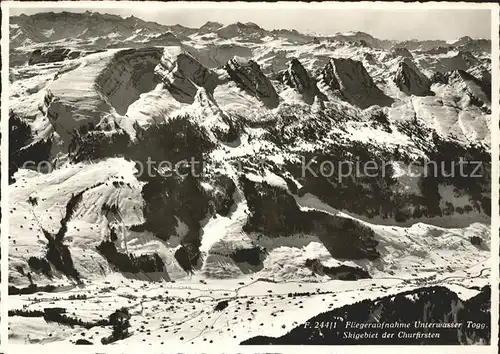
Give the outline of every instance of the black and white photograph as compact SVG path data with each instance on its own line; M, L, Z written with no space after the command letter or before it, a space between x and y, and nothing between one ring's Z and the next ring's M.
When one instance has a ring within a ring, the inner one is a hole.
M80 2L72 5L9 6L8 96L2 105L8 112L8 186L1 197L8 198L3 214L9 229L1 234L8 247L8 295L2 296L8 307L8 344L75 345L142 345L215 348L251 345L464 345L489 347L498 341L492 335L492 267L498 256L498 230L492 231L493 187L498 178L491 162L498 145L498 87L492 90L498 70L498 28L493 28L492 13L498 14L498 4L478 4L474 7L378 6L327 6L321 3L287 4L191 4L187 6L122 2L117 6Z

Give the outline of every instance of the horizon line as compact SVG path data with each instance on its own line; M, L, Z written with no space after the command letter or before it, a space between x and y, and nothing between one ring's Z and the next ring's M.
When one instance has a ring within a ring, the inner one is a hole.
M309 36L327 37L332 36L345 35L350 32L355 33L361 33L366 34L378 40L392 42L411 42L434 41L441 41L450 42L450 45L458 41L462 38L468 37L474 40L484 40L491 41L491 37L480 36L472 34L460 35L448 38L443 37L437 38L429 38L421 39L408 37L404 39L383 37L373 35L371 31L356 29L358 30L336 31L328 34L323 31L305 30L306 31L291 27L277 27L273 29L266 28L267 26L260 24L255 21L245 21L239 20L231 21L209 20L206 21L198 27L187 24L178 23L162 23L157 20L146 19L139 14L133 14L128 15L121 13L112 13L105 10L114 10L110 8L86 7L77 6L69 8L65 7L60 9L52 7L42 7L36 8L30 7L18 8L20 7L9 8L9 18L25 16L29 17L45 13L49 13L58 14L62 13L83 14L87 13L113 16L125 20L128 18L136 18L142 21L168 27L177 26L181 26L185 28L194 30L199 29L204 25L209 22L219 23L224 27L239 23L246 24L250 23L255 24L262 29L270 32L283 30L296 31L301 34ZM39 10L36 12L30 13L26 13L25 10ZM121 10L132 10L135 8L121 8ZM20 11L16 13L12 13L12 9Z

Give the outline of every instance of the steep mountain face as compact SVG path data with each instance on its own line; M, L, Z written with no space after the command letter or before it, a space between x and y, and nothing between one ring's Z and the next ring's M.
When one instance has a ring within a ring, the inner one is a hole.
M209 92L213 92L217 85L218 77L215 73L201 65L197 60L187 53L178 51L176 46L171 53L168 49L162 57L161 61L155 71L156 74L161 77L162 82L179 102L192 104L194 102L194 98L198 91L198 87L202 87Z
M385 95L376 85L373 80L364 67L362 62L350 59L336 58L332 58L323 71L323 82L333 90L338 90L346 100L352 104L361 108L367 108L373 105L388 106L393 103L393 99Z
M198 32L203 34L204 33L211 33L215 32L219 29L225 26L217 22L208 21L202 26L200 28Z
M345 42L357 43L372 48L386 49L391 46L390 41L386 41L375 38L371 35L360 31L355 31L357 32L339 33L334 36L327 38L332 41Z
M224 68L227 72L229 76L239 87L257 98L270 108L276 108L279 103L279 97L271 82L263 73L259 65L254 61L235 57L229 61Z
M45 92L41 110L52 126L54 130L67 146L75 130L87 129L91 126L96 126L106 117L110 115L115 111L119 114L125 114L129 105L139 98L140 94L151 90L155 86L154 68L160 61L162 50L154 48L147 48L139 50L127 50L99 53L93 56L83 65L76 67L70 67L67 72L61 71L56 73L54 82Z
M393 47L390 52L393 56L398 57L408 58L412 59L413 57L413 56L410 51L406 48L402 47Z
M264 30L254 23L246 23L236 22L238 23L228 25L221 28L217 30L217 34L220 38L227 39L231 39L237 37L244 38L249 41L255 41L259 42L261 38L268 32Z
M429 79L423 74L419 70L409 59L403 60L398 64L398 68L395 76L394 81L396 85L400 90L409 95L424 96L431 95L430 89L431 83Z
M70 60L85 56L94 52L76 51L69 48L55 48L57 49L43 51L40 49L34 50L29 57L28 62L29 65L35 65L41 63L49 63L58 62L66 60Z
M457 70L450 73L448 80L448 84L458 86L463 93L470 98L473 102L472 104L481 106L491 107L491 87L488 82L490 80L486 79L480 80L467 72L463 70Z
M278 80L282 82L292 88L297 90L297 92L301 94L305 102L309 103L313 103L316 96L322 95L317 87L315 79L311 77L307 71L303 66L298 59L294 58L290 62L289 66L287 70L282 72Z
M76 343L82 332L93 336L101 315L106 318L120 307L140 308L145 295L153 307L132 314L133 329L150 322L153 336L139 330L124 341L164 338L175 344L194 336L188 322L177 315L198 314L201 323L213 322L212 308L220 317L209 331L191 341L218 340L221 335L230 342L290 342L289 330L300 331L300 323L326 312L355 318L357 311L373 317L382 312L388 320L459 318L466 321L477 308L465 298L489 280L491 180L490 172L491 62L488 52L480 48L470 52L444 49L444 41L396 43L358 32L314 37L286 29L269 31L251 23L226 25L209 22L199 29L155 24L138 19L98 14L49 14L14 17L10 27L15 40L10 52L9 227L9 284L13 297L12 339L45 341L44 302L32 303L34 313L22 309L29 293L72 288L81 301L73 316L55 321L72 323L77 327L58 332L52 339ZM102 302L110 294L116 300L107 307L86 299L90 290ZM490 340L481 333L463 332L457 340ZM59 308L76 308L68 297L57 297ZM401 300L413 313L394 315ZM37 25L44 31L43 38L26 34ZM431 302L443 300L443 308L428 309ZM35 339L27 339L25 328L35 328ZM462 169L455 164L463 158L468 162ZM408 296L426 299L409 304ZM327 341L314 331L316 342ZM198 294L186 299L186 291ZM175 322L175 330L165 332Z
M487 80L481 80L462 70L456 70L445 73L438 73L432 78L439 84L445 84L446 86L440 88L446 97L452 97L455 102L461 107L473 107L489 114L491 113L491 86Z
M432 72L445 72L453 70L472 70L480 68L489 65L489 64L480 59L476 58L472 53L468 52L458 51L454 50L452 51L448 51L446 56L437 55L436 57L431 57L427 56L419 61L419 62L424 70L428 69Z
M473 39L469 36L465 36L463 37L462 37L452 44L454 47L458 47L465 48L470 51L473 50L477 50L481 51L481 50L489 52L491 51L491 41L484 39Z
M425 51L430 50L437 47L443 47L448 45L447 41L441 40L430 40L422 41L414 40L411 40L407 41L403 41L399 43L398 43L393 47L404 48L405 48L409 50L416 51L416 50Z

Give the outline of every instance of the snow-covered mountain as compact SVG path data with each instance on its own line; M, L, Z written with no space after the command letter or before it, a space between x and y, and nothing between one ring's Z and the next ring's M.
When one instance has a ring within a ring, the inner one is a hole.
M253 23L221 24L209 21L199 28L160 25L135 18L88 12L79 14L63 12L11 17L9 242L10 340L38 342L131 341L182 343L282 343L311 317L330 311L356 311L357 301L370 301L370 311L381 311L379 304L412 297L426 299L414 304L415 313L434 299L448 304L460 300L470 311L447 309L426 313L427 319L468 321L477 307L483 309L476 319L490 316L487 301L490 250L490 176L491 64L488 41L463 38L457 41L386 41L361 32L313 36L290 29L266 30ZM462 331L446 343L476 343L490 341L484 331ZM110 329L123 306L129 308L131 336Z

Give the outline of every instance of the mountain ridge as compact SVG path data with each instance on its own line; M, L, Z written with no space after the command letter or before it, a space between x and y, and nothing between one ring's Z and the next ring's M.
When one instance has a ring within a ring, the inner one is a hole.
M42 12L35 14L27 15L23 14L10 17L10 24L30 26L36 23L39 27L44 28L43 20L49 21L66 17L81 21L87 19L97 20L102 22L109 21L119 24L127 24L135 28L141 27L153 31L171 31L177 35L190 35L199 32L205 32L207 24L212 25L217 25L218 29L233 26L239 27L244 26L256 30L268 35L279 34L285 32L292 32L297 35L307 38L317 38L344 41L352 41L362 39L368 40L369 43L378 47L389 48L393 46L402 46L411 49L421 48L425 50L441 46L450 46L455 47L466 44L478 45L484 48L485 47L491 46L491 40L480 38L474 39L469 36L464 36L458 39L454 42L446 39L440 40L411 39L407 40L379 39L367 33L359 31L346 33L322 34L317 33L313 34L301 33L293 29L282 28L269 30L265 29L254 23L248 22L249 23L236 22L225 25L218 23L209 21L199 27L188 27L178 24L162 24L152 21L147 21L135 16L124 17L119 15L88 11L81 13L77 13L68 11L58 12ZM39 42L51 41L51 36L46 36L39 32L37 36L30 38ZM16 41L12 44L21 45L24 41ZM69 36L59 38L69 38Z

